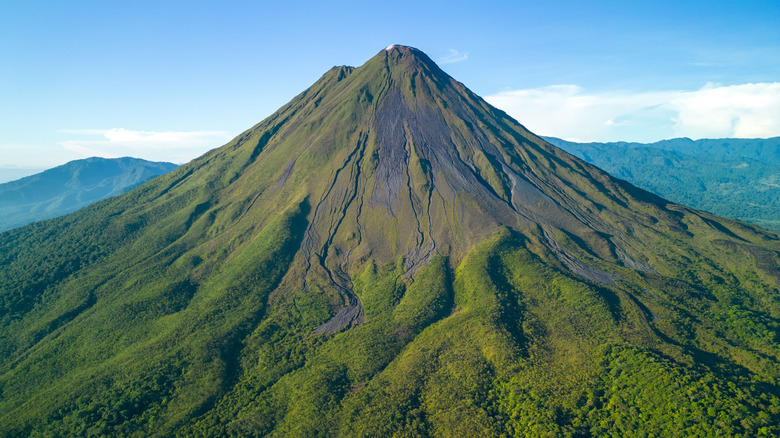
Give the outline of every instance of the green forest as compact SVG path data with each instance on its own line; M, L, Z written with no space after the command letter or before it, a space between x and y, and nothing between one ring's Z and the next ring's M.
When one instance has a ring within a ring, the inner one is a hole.
M747 284L758 286L763 282L748 268L739 276L723 277L711 261L703 260L693 269L678 272L686 281L620 272L627 277L616 291L586 283L544 262L521 235L505 230L475 248L456 268L445 257L436 257L410 281L402 277L403 264L367 265L351 280L366 309L364 325L331 335L313 334L312 329L331 314L327 295L312 292L272 296L293 256L305 206L271 221L232 259L200 286L182 279L181 273L199 263L196 255L177 256L167 271L157 272L143 267L100 283L92 276L67 273L76 265L95 263L112 272L133 258L71 253L71 260L48 260L42 271L65 277L68 291L93 291L64 297L58 288L47 288L31 308L4 295L2 405L2 435L107 436L422 436L437 435L532 436L775 436L780 433L779 338L780 305L775 289L746 297L738 292ZM9 269L21 289L55 279L30 268L28 275ZM27 267L35 259L19 251L3 251L18 259L12 265ZM130 296L121 293L121 284L134 284L141 292Z
M545 137L551 143L623 179L672 201L723 216L750 222L771 230L780 231L780 138L760 139L705 139L694 141L683 137L650 144L620 142L612 143L574 143L555 138Z

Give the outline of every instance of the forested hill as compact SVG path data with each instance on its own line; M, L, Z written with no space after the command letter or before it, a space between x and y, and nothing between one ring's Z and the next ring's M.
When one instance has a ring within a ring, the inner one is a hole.
M754 223L771 230L780 231L780 137L765 139L710 139L692 140L688 138L679 138L647 144L622 142L606 143L575 143L552 137L544 137L547 141L623 179L672 201L723 216L734 218Z
M66 214L103 199L123 193L144 183L155 177L169 172L179 166L173 163L148 161L140 159L127 157L113 159L94 157L85 159L72 161L65 164L34 175L0 185L0 232L33 222Z

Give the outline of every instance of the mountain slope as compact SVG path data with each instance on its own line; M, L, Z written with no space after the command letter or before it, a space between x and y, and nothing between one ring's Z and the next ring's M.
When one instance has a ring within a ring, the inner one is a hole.
M775 231L780 231L780 169L780 138L760 139L704 139L695 141L685 138L667 140L651 144L631 143L575 143L553 138L544 138L549 142L619 177L673 201L724 216L751 222Z
M0 167L0 183L4 183L12 181L36 174L47 169L41 168L40 169L34 168L27 168L5 167Z
M96 203L76 213L0 234L0 429L5 434L274 436L551 435L727 434L731 436L779 433L780 391L778 235L674 204L636 188L548 144L445 74L422 51L391 45L359 68L335 67L279 111L225 145L126 194Z
M115 159L93 158L72 161L63 165L14 181L0 184L0 231L18 227L32 222L66 214L97 201L123 193L157 176L169 172L177 167L174 163L151 162L128 157Z

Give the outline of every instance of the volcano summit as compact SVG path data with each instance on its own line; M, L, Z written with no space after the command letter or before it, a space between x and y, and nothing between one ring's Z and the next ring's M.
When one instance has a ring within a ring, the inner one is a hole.
M106 200L67 216L0 233L0 433L72 435L525 436L780 434L780 303L777 234L667 202L615 178L545 142L446 74L420 50L393 44L359 67L335 67L276 113L223 146L127 194Z

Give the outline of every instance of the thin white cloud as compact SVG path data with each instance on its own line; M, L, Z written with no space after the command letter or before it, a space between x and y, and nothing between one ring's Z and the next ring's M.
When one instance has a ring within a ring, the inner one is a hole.
M454 49L450 49L450 53L449 54L438 59L436 62L440 64L449 64L464 61L468 58L468 52L462 53Z
M780 136L780 83L758 83L729 86L710 84L692 92L675 90L652 92L590 92L573 85L557 85L533 89L506 91L485 97L490 103L504 110L535 133L582 141L636 141L649 142L671 137L716 138L734 137L757 138Z
M35 144L5 143L0 143L0 168L29 168L40 169L53 167L75 159L84 158L79 154L57 147Z
M115 128L106 130L84 129L60 131L64 133L80 136L83 138L59 142L61 146L70 151L75 152L85 157L94 156L113 158L124 156L129 156L157 161L169 161L177 163L187 162L228 141L230 137L226 132L218 131L167 131L163 132L130 130L121 128Z

